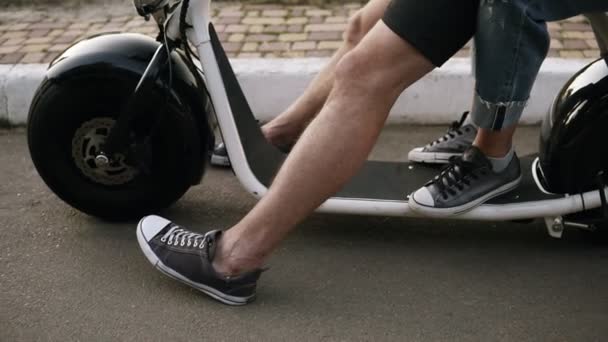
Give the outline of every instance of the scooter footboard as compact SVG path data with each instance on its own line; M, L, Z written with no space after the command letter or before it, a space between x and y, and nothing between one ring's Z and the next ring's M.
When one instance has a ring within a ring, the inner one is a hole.
M420 216L409 208L407 197L440 171L440 167L414 163L382 162L369 161L355 178L335 197L327 201L319 210L321 212L416 217ZM516 220L546 217L553 217L565 215L599 207L601 203L599 191L591 191L586 193L570 195L564 194L552 194L545 191L537 181L536 172L537 159L535 155L521 157L522 171L522 182L518 188L503 195L497 197L463 214L449 217L452 219L479 220ZM370 194L375 196L366 196Z

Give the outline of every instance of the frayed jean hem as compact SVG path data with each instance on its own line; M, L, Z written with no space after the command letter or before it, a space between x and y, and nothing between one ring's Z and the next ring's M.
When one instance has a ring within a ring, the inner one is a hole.
M471 115L471 120L473 124L479 128L497 131L501 130L504 128L513 126L518 122L526 106L528 101L491 102L483 99L477 94L474 99Z

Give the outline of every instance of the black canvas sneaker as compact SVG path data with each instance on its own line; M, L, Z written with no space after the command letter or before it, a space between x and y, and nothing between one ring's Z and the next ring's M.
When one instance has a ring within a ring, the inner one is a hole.
M257 282L263 270L259 270L232 277L226 277L216 272L212 265L216 243L221 236L222 232L217 230L202 234L189 231L159 216L147 216L140 221L137 228L137 237L139 245L146 257L155 268L166 275L190 286L225 304L234 305L244 305L255 299Z
M223 142L216 145L212 153L211 161L211 165L228 167L231 165L225 144Z
M216 145L212 153L211 164L215 166L230 167L231 165L225 144L223 142ZM294 145L287 145L285 146L277 146L281 151L285 153L289 153Z
M454 121L448 130L445 135L423 147L418 147L411 150L408 154L408 159L413 162L430 163L448 163L451 157L461 156L464 151L472 145L477 133L477 128L471 124L463 125L469 113L465 112L459 121Z
M493 198L509 191L517 187L521 180L520 162L515 154L509 164L503 172L495 173L492 169L491 163L487 158L478 148L472 146L460 157L453 157L447 167L437 176L411 195L409 199L409 205L412 210L426 216L435 217L444 217L463 213Z

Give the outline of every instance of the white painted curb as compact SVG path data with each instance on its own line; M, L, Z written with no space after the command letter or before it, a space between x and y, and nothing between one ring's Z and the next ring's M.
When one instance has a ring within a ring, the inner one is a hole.
M454 58L441 68L434 71L408 89L398 100L389 117L389 123L434 124L446 124L456 119L460 113L470 108L474 86L474 78L471 73L471 63L469 58ZM233 59L232 63L254 112L259 119L266 121L272 118L282 111L299 96L325 63L326 59L307 58L305 59ZM26 64L22 65L0 65L0 120L15 125L25 124L30 103L34 93L44 76L46 65L38 64ZM569 59L549 58L544 63L532 93L530 101L522 119L522 124L536 124L541 121L556 93L570 77L591 60L584 59Z

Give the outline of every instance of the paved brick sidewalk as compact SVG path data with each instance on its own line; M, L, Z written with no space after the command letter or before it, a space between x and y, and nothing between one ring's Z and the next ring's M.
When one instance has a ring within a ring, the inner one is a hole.
M309 6L255 5L236 5L232 3L214 3L214 22L224 46L230 57L329 57L340 46L342 34L349 16L362 6L359 4L337 5L326 6L322 8ZM118 16L107 14L98 14L82 11L75 14L67 14L61 11L52 13L5 9L0 8L2 13L0 25L0 64L25 63L46 63L72 43L85 37L104 32L119 31L137 32L155 36L157 30L152 21L146 22L131 11L123 12ZM583 17L575 17L565 21L548 24L552 36L550 56L568 58L599 57L599 50L590 27ZM468 56L470 52L469 45L459 52L457 56Z

